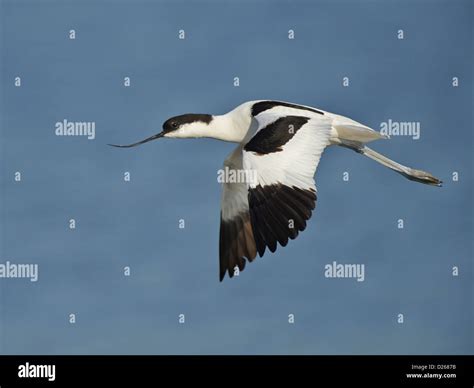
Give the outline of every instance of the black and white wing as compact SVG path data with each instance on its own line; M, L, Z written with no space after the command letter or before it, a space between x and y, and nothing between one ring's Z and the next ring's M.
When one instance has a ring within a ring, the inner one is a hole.
M246 261L244 257L251 261L256 257L256 247L250 218L248 202L248 184L244 181L230 180L225 180L223 184L221 204L221 214L219 247L220 267L220 280L222 281L227 271L232 278L236 267L241 271L244 269ZM242 155L242 147L239 145L227 158L224 163L224 168L228 171L243 172Z
M267 247L272 253L276 250L278 242L281 246L286 246L289 239L293 239L306 228L306 221L310 218L316 202L316 190L314 175L322 153L329 142L331 130L331 120L322 114L289 107L275 106L256 113L254 117L258 125L257 132L243 147L239 146L225 162L242 166L249 180L245 183L228 183L224 185L221 207L220 262L220 279L222 280L227 270L231 278L236 265L241 271L245 265L245 256L252 262L257 252L262 257ZM251 225L251 230L246 229L240 225Z

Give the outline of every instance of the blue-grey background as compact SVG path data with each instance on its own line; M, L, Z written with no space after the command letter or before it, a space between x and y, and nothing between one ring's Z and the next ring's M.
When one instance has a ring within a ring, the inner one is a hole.
M33 283L26 279L1 279L0 351L7 354L162 353L272 354L293 353L338 354L464 354L473 352L472 199L472 33L473 7L471 1L246 2L192 1L53 2L1 1L1 262L39 263L39 282ZM443 189L416 184L344 148L327 149L317 170L318 205L306 231L285 248L249 264L240 277L218 283L218 241L220 189L215 174L234 145L210 140L162 140L132 149L113 149L105 144L133 142L160 131L163 120L185 112L224 113L246 100L277 99L310 105L351 117L378 130L381 121L421 121L421 140L395 136L372 147L403 163L430 171L445 181ZM366 281L324 278L324 265L333 261L366 264ZM96 139L54 136L54 124L63 120L96 122ZM14 171L22 171L22 182L14 182ZM76 230L69 230L68 219L76 218ZM178 29L186 30L186 40L178 40ZM131 171L131 182L123 182L123 172ZM406 221L403 231L396 228L399 217ZM131 266L131 277L123 276L123 266ZM14 87L15 76L22 76L22 87ZM76 40L68 39L69 29L76 29ZM405 40L397 40L397 30L404 29ZM125 76L131 77L132 87L123 87ZM350 87L342 87L343 76L350 77ZM350 171L350 182L342 181L343 171ZM179 313L186 314L186 324L178 324ZM396 323L399 312L405 315L405 324ZM295 29L295 40L288 40L288 29ZM452 277L452 266L459 266L459 277ZM178 229L178 219L186 220L185 230ZM452 171L459 172L459 182L452 182ZM288 314L295 314L295 325L288 324ZM70 313L76 313L76 324L69 324ZM453 76L459 77L460 85L452 88ZM240 88L232 85L235 76L240 77Z

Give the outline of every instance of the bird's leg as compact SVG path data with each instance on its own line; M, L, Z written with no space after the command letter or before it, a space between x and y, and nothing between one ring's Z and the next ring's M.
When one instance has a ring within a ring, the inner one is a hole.
M442 185L442 181L427 172L411 168L398 163L371 149L358 142L343 141L340 145L353 150L395 171L410 180L429 185L440 186Z

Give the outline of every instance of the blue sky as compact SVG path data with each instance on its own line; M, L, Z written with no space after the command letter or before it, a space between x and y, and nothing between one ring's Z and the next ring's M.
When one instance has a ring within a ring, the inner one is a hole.
M473 5L468 1L313 2L297 1L200 1L42 2L2 0L0 9L1 33L1 207L0 262L38 263L40 280L0 279L0 352L6 354L294 354L464 354L473 352L472 192L472 35ZM342 147L326 149L317 171L318 203L307 230L288 246L251 263L239 277L218 283L219 188L216 172L235 145L211 140L161 140L128 150L112 149L105 144L133 142L158 132L166 118L183 113L224 113L244 101L269 98L300 103L348 116L376 129L387 120L421 123L421 139L400 136L373 144L373 148L403 163L432 172L445 182L443 189L416 184ZM324 265L332 262L365 264L365 281L324 278ZM96 139L54 136L56 121L95 121ZM123 182L124 171L131 172L131 182ZM16 170L22 173L22 182L13 181ZM122 86L125 76L131 77L131 87ZM123 267L130 266L132 276L124 277ZM288 29L295 30L295 40L288 40ZM404 219L404 230L396 229L399 218ZM348 183L341 180L345 170L351 175ZM76 230L69 229L70 218L76 219ZM16 76L21 76L21 88L13 85ZM69 30L76 30L76 40L69 40ZM178 40L179 29L185 30L186 39ZM459 77L459 87L452 87L452 77ZM178 229L178 219L185 219L185 229ZM459 267L459 276L452 277L452 266ZM288 314L295 314L295 324L288 324ZM70 313L76 314L76 324L69 324ZM233 87L234 77L240 77L240 87ZM404 324L396 322L399 313L404 314ZM452 180L453 172L460 174L457 183ZM187 323L177 323L182 312ZM350 87L341 86L347 75ZM405 39L396 39L401 28Z

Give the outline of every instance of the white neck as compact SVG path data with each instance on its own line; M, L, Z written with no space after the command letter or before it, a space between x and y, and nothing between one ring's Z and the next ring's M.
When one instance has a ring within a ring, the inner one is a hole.
M213 116L213 120L209 124L202 122L196 122L182 125L179 129L165 134L165 137L172 138L201 138L203 137L212 138L224 141L239 143L245 139L249 131L251 122L251 117L250 112L235 109L227 114Z

